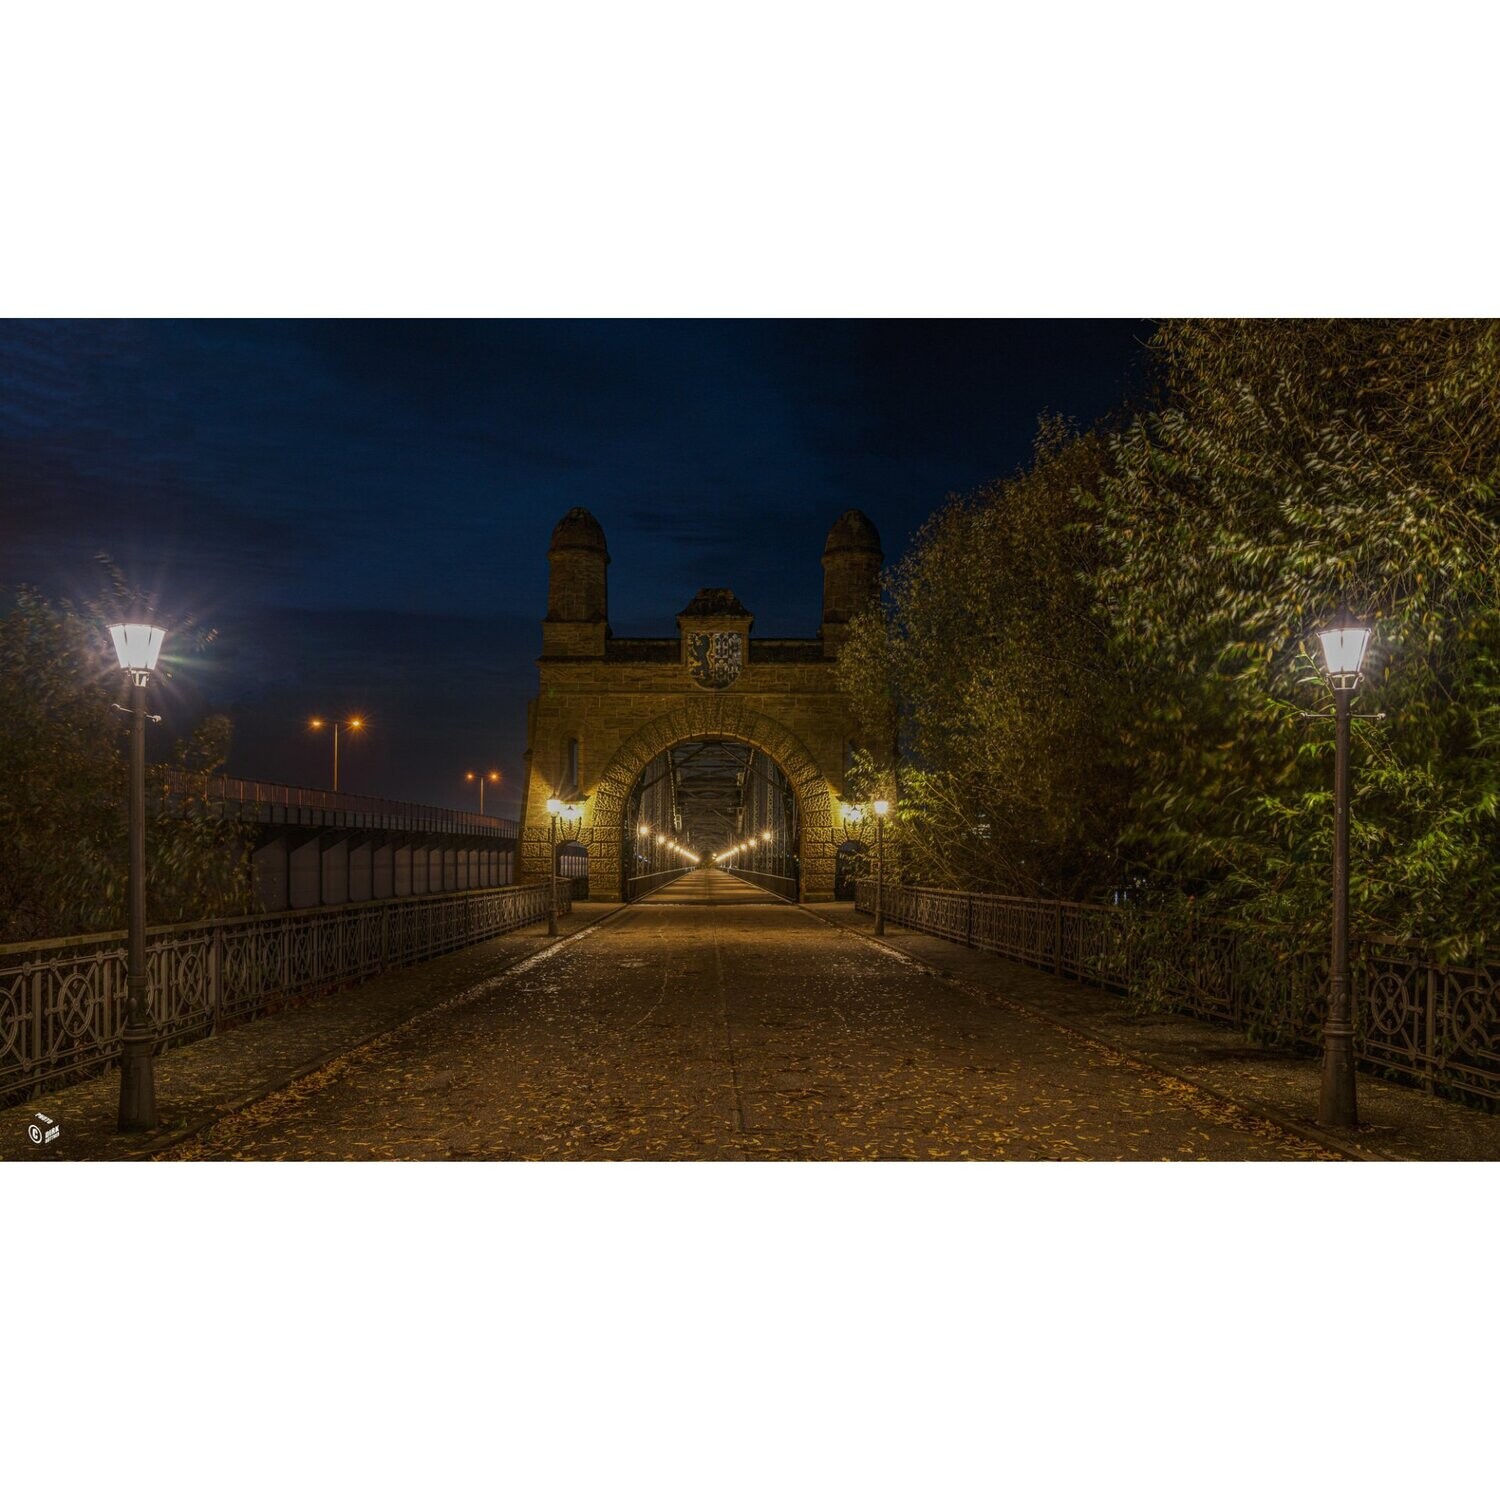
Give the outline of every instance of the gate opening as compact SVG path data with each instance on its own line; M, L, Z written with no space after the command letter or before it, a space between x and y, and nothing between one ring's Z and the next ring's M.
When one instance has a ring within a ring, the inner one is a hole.
M752 745L726 738L706 738L678 744L648 761L626 802L624 842L627 900L642 895L691 868L724 868L789 900L797 900L800 887L800 822L797 799L789 779L776 761Z

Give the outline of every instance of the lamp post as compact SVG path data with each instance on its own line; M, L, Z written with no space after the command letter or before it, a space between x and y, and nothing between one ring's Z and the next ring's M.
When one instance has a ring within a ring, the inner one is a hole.
M120 667L130 675L130 749L127 1008L123 1031L118 1127L122 1131L152 1129L157 1124L153 1070L154 1028L148 1003L145 940L146 916L145 885L145 755L146 687L158 661L165 630L144 623L111 626L110 630Z
M493 770L482 774L471 771L465 772L465 780L472 783L477 781L479 796L478 810L482 818L484 810L484 791L486 783L497 784L501 781L500 772Z
M1332 926L1331 958L1318 1122L1324 1126L1353 1129L1358 1125L1353 1041L1354 1033L1348 962L1348 846L1350 790L1350 729L1352 700L1358 685L1371 630L1345 606L1318 632L1324 659L1324 668L1334 695L1335 743Z
M555 796L548 799L546 807L550 817L551 836L550 841L550 893L548 927L549 937L558 935L557 852L558 821L581 821L583 813L581 802L570 804Z
M550 892L548 922L548 936L558 936L557 859L557 835L558 821L564 806L559 797L548 798L547 808L550 818L550 859L549 868Z
M360 732L365 726L362 718L355 717L345 721L331 721L333 736L333 783L332 790L336 793L339 789L339 737L341 727L352 733ZM330 721L315 717L309 721L309 727L316 731L327 726Z
M884 883L883 860L883 825L890 808L889 802L885 799L876 799L872 804L876 822L877 866L877 879L874 918L874 935L884 935L885 929L883 905L883 887Z
M861 856L866 852L863 837L864 808L860 805L840 802L840 817L845 841L858 844ZM858 876L856 874L856 902ZM862 864L855 869L862 869Z

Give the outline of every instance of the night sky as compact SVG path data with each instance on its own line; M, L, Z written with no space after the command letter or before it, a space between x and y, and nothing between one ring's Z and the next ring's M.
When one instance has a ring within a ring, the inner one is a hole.
M610 619L616 635L674 635L674 616L701 586L731 586L756 616L756 635L813 636L819 624L822 539L835 516L857 505L880 527L888 561L944 497L1013 471L1028 458L1039 411L1056 411L1087 424L1118 404L1139 375L1148 323L1120 322L0 322L0 588L30 582L51 595L91 596L104 582L94 556L107 552L171 614L190 612L220 633L205 653L179 660L159 706L179 732L207 707L228 710L236 723L230 773L326 786L329 746L304 728L309 715L366 714L371 730L343 755L344 790L471 807L463 771L498 766L507 784L485 809L513 815L521 790L526 705L534 691L550 529L567 508L583 504L601 520L610 546Z

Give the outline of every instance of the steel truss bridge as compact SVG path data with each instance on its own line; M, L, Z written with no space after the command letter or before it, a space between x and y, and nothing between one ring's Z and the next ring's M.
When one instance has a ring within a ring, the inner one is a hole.
M683 868L690 860L671 851L672 843L699 857L706 867L719 855L719 863L788 898L796 899L798 888L798 814L795 793L780 766L765 753L743 742L725 739L704 739L676 745L650 761L638 780L627 805L625 847L632 897L655 887L670 870Z

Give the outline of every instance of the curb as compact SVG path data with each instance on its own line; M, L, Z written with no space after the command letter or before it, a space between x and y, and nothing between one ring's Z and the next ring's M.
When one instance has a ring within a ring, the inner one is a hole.
M975 997L997 1003L1109 1049L1143 1067L1195 1089L1213 1099L1232 1106L1283 1131L1334 1152L1346 1160L1384 1162L1407 1160L1372 1151L1267 1107L1236 1096L1122 1045L1116 1040L1082 1024L1060 1018L1039 1007L986 988L920 958L898 946L799 904L797 909L832 928L895 955L941 981Z
M211 1129L221 1121L273 1095L358 1049L374 1044L462 999L462 995L424 1008L383 1029L348 1044L331 1049L273 1081L217 1106L212 1116L163 1135L143 1141L140 1149L123 1151L103 1159L111 1161L153 1160ZM521 963L542 960L628 909L628 903L622 903L587 922L572 932L531 953L518 955L496 970L493 977L499 978Z

